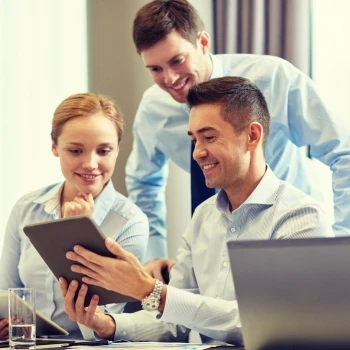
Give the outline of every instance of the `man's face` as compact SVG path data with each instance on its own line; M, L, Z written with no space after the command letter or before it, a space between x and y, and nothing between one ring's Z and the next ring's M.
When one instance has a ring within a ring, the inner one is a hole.
M196 47L191 43L182 37L177 31L173 31L164 39L150 47L141 51L141 56L145 65L149 70L154 82L161 88L167 92L177 101L182 103L186 101L189 88L194 85L209 79L212 70L212 66L210 58L208 54L209 40L209 35L205 32L199 32Z
M219 188L227 191L231 190L236 191L242 184L247 179L249 166L249 153L246 146L247 142L247 132L243 131L240 135L237 134L230 123L226 122L221 115L221 105L216 105L209 104L192 107L189 119L189 129L188 133L195 144L195 148L193 153L193 157L200 166L204 174L207 186L211 188Z

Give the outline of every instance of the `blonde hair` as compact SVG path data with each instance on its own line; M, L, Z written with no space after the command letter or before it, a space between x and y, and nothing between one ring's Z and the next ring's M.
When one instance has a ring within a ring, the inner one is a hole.
M71 96L62 101L56 109L54 115L52 122L52 127L51 138L57 145L58 138L62 132L62 128L66 122L74 118L88 116L99 113L103 113L105 117L112 121L116 126L118 138L118 143L121 141L124 128L124 121L121 112L115 102L106 96L89 93L79 93Z

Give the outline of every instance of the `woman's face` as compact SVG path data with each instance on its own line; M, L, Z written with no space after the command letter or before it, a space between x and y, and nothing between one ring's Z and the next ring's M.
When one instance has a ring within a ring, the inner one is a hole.
M117 157L119 151L117 129L115 124L101 113L98 113L93 115L74 118L66 122L63 127L60 136L58 137L57 144L53 142L52 148L54 155L60 158L61 168L63 174L66 180L63 191L62 202L71 201L79 192L86 193L91 193L95 199L110 179L114 170Z

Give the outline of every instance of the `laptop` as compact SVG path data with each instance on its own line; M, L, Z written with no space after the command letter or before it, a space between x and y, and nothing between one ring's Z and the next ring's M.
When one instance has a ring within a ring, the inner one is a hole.
M338 237L334 238L323 238L276 240L252 241L229 241L227 244L241 321L243 338L246 350L323 349L350 349L350 237Z

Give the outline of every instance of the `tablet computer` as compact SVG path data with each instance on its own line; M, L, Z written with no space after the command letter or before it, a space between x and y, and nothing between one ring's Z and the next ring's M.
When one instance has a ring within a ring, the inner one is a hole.
M69 333L64 329L51 320L42 313L36 309L36 336L55 336L68 335ZM9 317L8 304L8 291L0 291L0 319Z
M81 285L83 275L75 272L71 271L71 265L76 263L66 258L66 253L71 250L75 245L79 245L102 256L115 257L112 253L109 252L105 245L105 237L90 217L81 216L67 218L59 219L52 221L28 225L23 228L24 232L28 237L33 245L46 263L57 279L63 277L69 282L76 279ZM89 305L92 296L95 294L99 295L99 304L103 305L111 303L118 303L122 302L135 301L135 299L97 286L89 285L85 301L85 306ZM125 219L121 217L120 223L116 223L116 230L121 229L125 223Z

